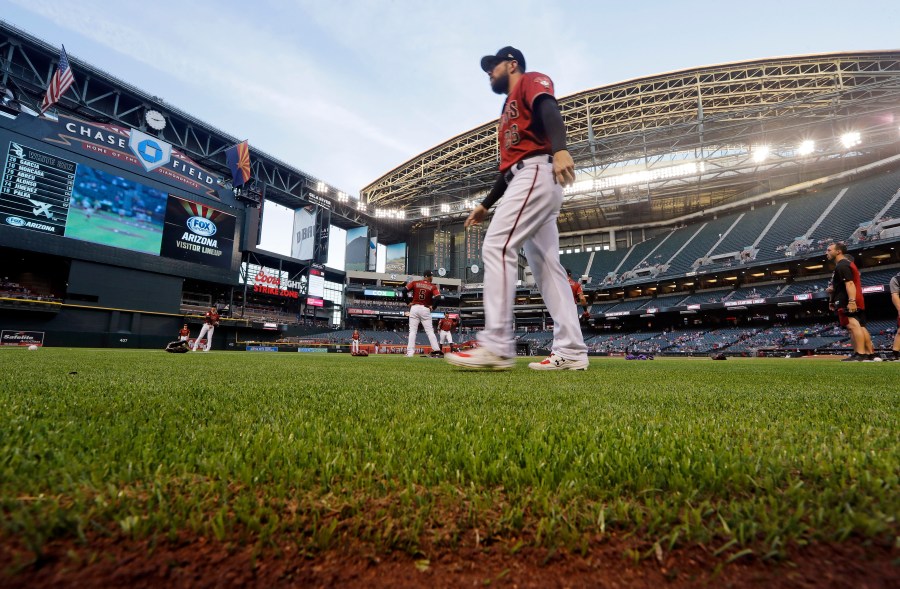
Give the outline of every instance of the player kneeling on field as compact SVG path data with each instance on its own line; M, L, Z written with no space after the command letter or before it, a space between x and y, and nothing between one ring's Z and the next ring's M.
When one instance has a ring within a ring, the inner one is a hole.
M166 352L175 353L186 353L191 350L188 341L179 339L175 341L168 343L165 349Z

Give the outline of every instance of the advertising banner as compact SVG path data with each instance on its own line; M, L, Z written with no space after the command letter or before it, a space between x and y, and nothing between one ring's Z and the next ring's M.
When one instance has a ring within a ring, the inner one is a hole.
M442 277L447 276L449 272L451 259L450 253L451 232L447 230L436 230L434 234L434 267L437 275Z
M377 236L370 236L369 239L368 269L368 271L372 272L376 271L377 267L377 255L378 245Z
M399 243L387 245L385 265L385 273L391 273L402 274L406 273L406 243Z
M368 241L367 237L368 229L366 226L347 230L346 237L345 270L350 271L366 271L366 264Z
M26 346L35 345L39 347L43 345L43 341L45 333L37 331L26 331L2 330L0 333L0 346Z
M301 260L312 260L314 252L316 223L316 208L312 204L294 211L293 237L291 245L291 257Z

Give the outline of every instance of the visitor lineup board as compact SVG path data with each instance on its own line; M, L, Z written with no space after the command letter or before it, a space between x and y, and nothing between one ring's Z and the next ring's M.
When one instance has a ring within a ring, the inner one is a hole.
M11 141L0 186L0 218L8 225L59 235L64 234L75 178L77 163L16 143Z

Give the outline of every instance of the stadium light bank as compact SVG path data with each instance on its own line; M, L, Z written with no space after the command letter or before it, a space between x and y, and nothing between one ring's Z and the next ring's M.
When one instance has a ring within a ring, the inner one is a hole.
M578 181L564 190L564 194L569 195L650 182L705 173L705 162L691 162L676 166L672 166L650 170L643 170L614 176Z

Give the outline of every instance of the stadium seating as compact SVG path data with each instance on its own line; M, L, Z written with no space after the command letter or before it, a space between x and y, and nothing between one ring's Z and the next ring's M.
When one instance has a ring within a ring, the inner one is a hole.
M710 254L711 256L733 252L739 252L754 243L778 210L778 206L766 206L746 212L740 221L722 241Z
M707 254L720 238L719 236L725 233L737 219L739 215L734 214L716 219L712 219L700 225L691 225L687 229L692 235L675 258L670 261L668 269L660 276L673 276L682 275L694 269L694 262ZM667 243L665 255L673 248ZM674 250L670 256L675 254L678 250ZM697 229L702 227L698 233Z
M565 254L560 254L560 261L563 267L569 270L571 270L573 278L577 280L586 273L588 262L591 256L591 252L582 252L577 253Z
M824 190L819 193L807 196L799 197L789 200L781 214L757 246L759 250L756 257L757 262L767 260L783 260L785 256L785 248L793 242L796 238L804 235L837 195L840 189L834 188Z
M719 288L715 288L698 291L691 295L681 302L682 305L689 305L715 303L720 303L732 292L733 288L731 287L723 287Z
M798 280L788 285L780 294L782 296L805 294L809 294L824 291L831 281L830 277L819 278L810 280Z
M604 310L603 312L618 312L635 310L643 306L651 300L653 300L647 297L640 297L638 298L624 300L613 306Z
M856 182L850 184L844 196L823 221L809 237L814 240L845 240L849 238L861 223L872 221L898 189L900 189L900 174L895 173Z
M777 284L771 284L758 286L750 285L736 289L724 298L725 301L732 301L750 299L773 297L786 286L782 283Z
M621 299L610 301L602 301L593 305L589 311L593 314L598 314L605 313L611 311L614 306L618 305Z
M634 271L646 267L666 264L670 259L694 234L700 226L689 226L666 232L651 239L634 246L634 252L620 270L620 275L627 270ZM635 280L626 280L622 282L635 282Z
M620 283L629 282L629 278L622 279L622 275L628 272L659 264L664 264L679 247L690 238L690 233L684 228L664 232L640 243L633 245L621 266L618 273Z
M626 248L615 250L616 251L602 250L594 252L594 257L588 272L591 278L591 285L596 286L600 285L609 273L614 272L630 250Z
M887 286L892 278L900 272L900 268L896 267L879 270L880 269L862 269L860 279L862 286L885 285L885 290L887 290Z
M645 302L646 303L639 308L645 309L650 308L663 308L679 306L689 295L688 293L678 293L678 294L658 296Z

